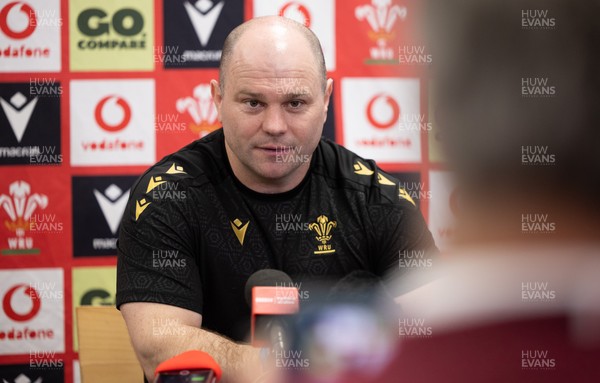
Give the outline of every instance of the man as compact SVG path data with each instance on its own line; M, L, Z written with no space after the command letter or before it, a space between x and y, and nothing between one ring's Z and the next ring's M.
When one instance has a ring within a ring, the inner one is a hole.
M122 222L119 243L117 304L126 320L133 344L147 377L151 378L158 363L185 350L199 349L211 354L223 368L225 381L244 380L246 367L259 365L258 350L233 341L243 341L248 335L250 311L244 299L244 286L249 276L259 269L274 268L288 273L298 285L324 279L335 281L355 270L367 270L381 277L398 268L399 253L414 250L434 250L435 246L419 210L392 177L380 171L374 164L321 137L332 90L332 79L327 79L323 54L316 35L301 24L277 16L253 19L237 28L227 37L222 54L219 82L211 81L213 97L223 128L163 159L143 175L134 187ZM170 196L157 190L181 192Z

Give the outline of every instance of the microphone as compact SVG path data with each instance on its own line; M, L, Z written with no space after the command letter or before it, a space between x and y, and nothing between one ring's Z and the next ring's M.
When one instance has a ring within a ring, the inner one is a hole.
M257 271L250 276L245 286L245 298L248 305L252 307L252 288L259 286L271 286L275 287L280 286L293 286L293 282L290 276L283 271L272 269L263 269L258 271Z
M221 379L222 371L220 367L214 359L207 353L196 350L191 350L175 356L160 363L155 370L155 378L154 383L194 383L198 382L207 383L216 383Z
M288 324L284 317L297 313L299 309L298 289L293 286L292 279L284 272L272 269L265 269L255 272L248 280L245 287L245 298L251 309L251 342L254 347L269 347L274 352L283 351L289 348L288 333Z

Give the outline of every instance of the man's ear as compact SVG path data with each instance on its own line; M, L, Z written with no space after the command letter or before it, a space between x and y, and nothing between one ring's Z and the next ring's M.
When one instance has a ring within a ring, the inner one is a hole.
M327 114L330 100L333 88L333 79L329 78L330 79L327 79L324 97L324 118L323 122L325 122L327 118Z
M211 95L216 108L218 113L218 121L222 123L221 108L222 98L222 94L220 85L218 81L213 79L210 83L211 89Z

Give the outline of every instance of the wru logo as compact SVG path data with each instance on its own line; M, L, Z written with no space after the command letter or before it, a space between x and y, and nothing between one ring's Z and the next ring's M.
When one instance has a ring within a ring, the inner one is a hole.
M327 243L332 238L331 231L333 228L337 227L337 221L329 221L328 217L324 215L320 215L317 219L317 222L309 224L309 229L314 231L318 234L315 238L322 244L317 246L318 250L314 251L315 254L322 254L331 253L335 252L335 249L332 249L332 245Z
M29 229L29 221L32 215L37 208L45 209L48 204L48 196L36 193L32 194L30 185L24 181L15 181L9 185L9 195L0 194L0 206L2 206L9 217L10 220L5 221L5 226L10 230L16 232L17 238L9 239L10 248L17 247L23 249L32 247L32 239L24 239L25 231Z

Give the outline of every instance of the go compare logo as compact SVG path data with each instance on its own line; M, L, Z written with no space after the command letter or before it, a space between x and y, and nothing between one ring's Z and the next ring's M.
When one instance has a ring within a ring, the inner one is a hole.
M146 0L128 1L113 3L81 4L77 2L69 2L70 14L74 16L69 20L72 32L70 36L71 58L71 70L82 70L152 70L154 65L153 54L153 47L154 43L153 28L154 21L152 1Z
M77 26L79 30L85 37L80 39L77 43L78 48L83 49L141 49L146 48L146 35L144 32L144 19L141 13L131 8L123 8L114 13L110 19L108 13L102 9L98 8L89 8L80 13L77 19Z

